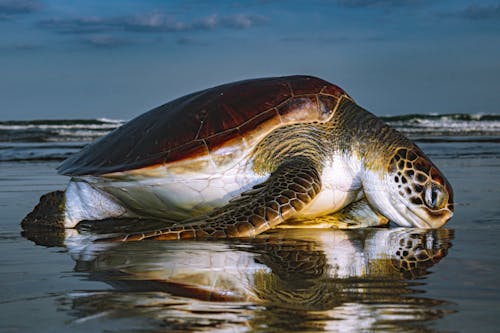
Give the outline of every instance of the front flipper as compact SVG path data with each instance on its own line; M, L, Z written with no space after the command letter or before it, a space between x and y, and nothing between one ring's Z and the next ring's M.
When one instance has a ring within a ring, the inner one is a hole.
M337 213L335 217L338 219L339 223L338 228L362 228L367 227L380 226L388 224L389 220L384 216L377 212L369 205L368 201L365 198L353 203L352 203Z
M361 228L375 226L381 226L386 224L390 221L380 214L374 211L365 198L352 203L335 213L319 217L309 220L300 220L288 222L279 226L281 228L325 228L348 229Z
M250 237L261 233L292 217L311 201L321 190L320 172L309 159L298 157L282 163L270 176L266 181L243 193L238 198L234 199L224 206L213 211L206 215L185 221L167 228L141 233L130 234L123 237L104 239L106 241L134 241L146 239L166 240Z

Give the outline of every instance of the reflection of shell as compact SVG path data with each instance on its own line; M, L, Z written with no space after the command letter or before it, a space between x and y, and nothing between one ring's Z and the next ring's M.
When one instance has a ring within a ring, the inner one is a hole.
M427 269L443 258L451 245L452 233L448 230L391 229L329 230L286 229L261 235L254 239L225 242L183 242L95 243L84 241L85 235L73 235L65 240L69 251L77 262L76 269L81 272L89 272L89 278L111 284L117 291L98 293L82 293L70 296L74 307L80 311L78 316L135 316L153 318L171 329L179 328L180 323L194 329L200 322L236 330L251 327L257 329L263 325L282 329L288 325L306 327L311 324L334 328L348 324L353 332L358 328L368 330L383 324L401 332L397 324L399 320L427 320L442 316L445 312L436 308L442 301L413 297L412 282L405 279L423 276Z
M364 280L414 278L425 274L427 269L444 257L449 246L450 231L444 229L434 230L402 229L372 229L351 231L333 230L296 230L290 229L264 235L244 243L196 242L177 243L115 244L105 251L99 250L88 264L92 264L92 272L120 272L119 276L115 274L110 280L123 279L129 281L147 281L170 286L168 291L183 290L183 297L190 291L193 297L205 297L228 299L248 299L273 300L269 295L288 289L300 290L304 294L293 296L298 300L312 296L305 294L334 287L331 283L355 278ZM83 260L88 261L90 251L95 245L83 247L68 239L66 243L86 254ZM78 251L69 250L78 259ZM292 297L289 290L287 296ZM311 300L306 303L316 302Z

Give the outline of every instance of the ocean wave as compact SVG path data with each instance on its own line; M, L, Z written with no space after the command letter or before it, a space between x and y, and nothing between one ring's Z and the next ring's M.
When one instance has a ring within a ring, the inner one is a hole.
M124 120L118 120L102 118L100 119L59 120L40 120L18 121L0 121L0 142L33 142L37 143L44 142L90 142L108 133L123 124Z
M97 125L102 124L106 124L121 123L125 122L124 120L103 118L99 118L97 119L50 119L20 120L16 120L0 121L0 125L73 125L77 124L90 125L95 124Z
M428 115L422 114L412 114L408 115L403 115L380 117L388 124L411 137L422 136L438 137L451 136L500 136L500 115L492 114L432 114Z
M397 121L401 121L410 123L413 122L417 122L421 120L427 120L446 121L450 120L471 121L500 121L500 114L483 114L479 113L475 114L463 114L459 113L453 114L434 114L411 114L405 115L385 116L379 117L383 120L387 122Z
M120 119L102 118L97 118L97 120L102 122L105 123L120 124L120 125L126 122L126 120Z

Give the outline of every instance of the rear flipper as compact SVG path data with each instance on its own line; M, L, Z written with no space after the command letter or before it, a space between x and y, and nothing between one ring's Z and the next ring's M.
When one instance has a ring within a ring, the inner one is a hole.
M25 217L21 223L23 229L32 228L49 228L54 229L75 228L79 222L86 220L93 221L116 218L132 218L136 216L121 205L110 195L102 191L95 188L90 184L84 181L76 180L71 180L65 191L55 191L42 195L39 202L32 211Z
M23 218L21 225L24 230L29 229L44 228L56 230L64 229L65 227L64 223L65 219L65 192L60 190L56 191L50 192L41 196L39 203L35 206L33 210Z
M323 216L308 220L292 220L278 226L278 228L326 228L347 229L351 229L385 225L389 223L389 219L374 211L368 203L366 199L361 199L345 207L341 210L335 213L329 215Z

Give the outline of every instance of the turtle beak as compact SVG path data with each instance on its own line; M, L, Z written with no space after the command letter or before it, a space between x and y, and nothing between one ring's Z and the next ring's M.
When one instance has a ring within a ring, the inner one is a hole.
M432 213L428 213L429 218L425 221L427 225L427 229L428 228L436 229L441 227L449 221L453 215L453 212L447 208L445 208L438 211L432 211Z

